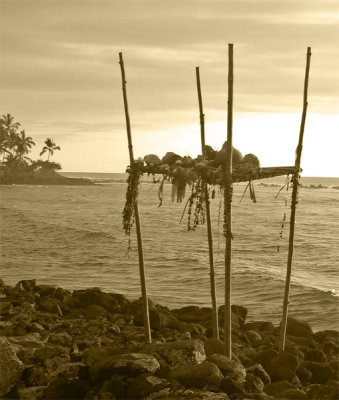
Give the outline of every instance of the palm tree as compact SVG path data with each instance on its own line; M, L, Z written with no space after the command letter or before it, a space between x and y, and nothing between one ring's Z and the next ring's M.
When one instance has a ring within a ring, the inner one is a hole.
M52 138L49 138L45 140L45 145L42 150L40 154L40 156L44 154L46 152L48 152L48 157L47 161L49 161L50 157L53 155L55 150L60 150L60 147L55 144Z
M0 151L5 157L5 153L10 153L10 150L14 150L16 145L17 137L17 132L20 126L20 123L14 122L14 118L11 114L2 115L0 119Z
M36 144L35 143L31 137L27 136L26 135L24 130L22 130L17 136L16 151L20 159L22 160L25 158L24 155L29 153L31 147Z

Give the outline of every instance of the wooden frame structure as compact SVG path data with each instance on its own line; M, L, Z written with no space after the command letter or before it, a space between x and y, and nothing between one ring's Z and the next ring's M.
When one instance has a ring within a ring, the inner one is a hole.
M287 268L279 348L280 353L284 351L285 343L287 320L289 291L291 275L297 198L299 184L301 155L307 108L307 101L311 48L307 47L307 56L304 86L303 108L298 145L296 151L295 166L260 168L247 165L237 165L232 167L232 147L233 105L233 44L228 44L228 89L226 158L222 165L218 167L207 165L203 162L204 158L205 135L204 118L202 103L199 68L196 68L196 72L200 117L202 151L203 157L188 165L146 165L134 160L126 87L126 81L122 53L119 53L119 61L121 69L122 85L130 161L130 165L127 170L134 181L137 185L142 174L161 174L170 179L175 179L178 168L188 168L192 175L202 184L206 206L209 249L213 331L214 337L219 338L214 271L213 246L209 208L208 185L220 185L224 192L224 225L225 247L225 302L224 335L224 350L227 357L232 358L231 319L231 270L232 248L232 195L234 182L243 182L284 175L292 175L293 188L292 193L289 241ZM151 339L145 271L143 253L142 237L137 198L137 189L130 196L130 218L134 218L135 222L138 244L139 267L143 305L145 336L145 341L150 343Z

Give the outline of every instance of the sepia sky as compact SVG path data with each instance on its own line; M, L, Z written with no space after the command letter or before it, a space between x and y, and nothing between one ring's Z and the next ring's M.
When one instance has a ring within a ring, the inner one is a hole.
M305 176L339 176L338 150L339 146L339 2L330 0L243 0L230 1L200 0L109 1L93 0L0 0L1 58L1 114L11 113L38 145L31 156L37 157L46 137L52 137L62 150L54 154L54 160L61 163L65 171L123 172L129 164L118 52L123 51L135 157L155 153L162 157L168 150L195 157L200 151L200 132L195 67L199 65L206 122L206 142L219 149L226 138L227 98L227 43L234 43L234 112L233 143L243 154L251 152L258 156L263 166L293 165L300 124L307 45L312 47L308 112L306 123L302 164Z

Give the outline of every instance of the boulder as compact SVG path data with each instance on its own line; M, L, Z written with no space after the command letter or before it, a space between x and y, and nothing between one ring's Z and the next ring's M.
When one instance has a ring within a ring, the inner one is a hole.
M280 394L281 397L284 398L292 400L305 400L308 398L306 392L302 390L298 389L289 389L282 391Z
M103 292L98 288L92 288L88 289L78 290L73 291L72 297L76 299L76 306L79 308L85 308L90 305L95 305L99 306L103 308L107 311L112 313L113 312L119 312L119 305L116 299L111 295L107 293Z
M206 385L215 387L219 387L220 382L224 378L219 368L213 363L208 361L205 361L200 364L192 365L178 365L172 368L170 372L170 378L176 380L181 384L188 388L202 388L206 386Z
M292 317L287 317L287 322L286 333L289 335L305 337L311 337L313 336L313 332L309 324L305 321L297 319Z
M224 354L225 352L225 348L224 343L219 339L213 338L209 338L204 340L204 345L206 356L208 356L214 354Z
M212 317L212 309L208 307L203 307L201 308L197 306L187 306L179 309L177 309L171 310L172 314L174 314L179 320L187 322L190 322L203 324L209 321L211 321Z
M142 374L128 384L125 396L128 399L135 399L144 398L150 394L156 392L163 389L168 386L169 386L169 382L156 376L148 374Z
M45 398L45 394L46 386L34 386L32 387L23 387L18 389L18 399L21 400L41 400Z
M299 365L299 362L297 356L286 350L279 355L275 350L270 349L263 352L256 357L255 361L261 364L273 380L291 380L295 376L295 372Z
M45 397L46 400L67 399L83 399L85 396L88 389L89 385L87 381L78 379L69 381L69 380L62 378L58 378L50 383L46 388Z
M298 378L303 385L307 385L310 381L312 374L309 370L303 367L298 367L296 371L296 374Z
M220 383L220 389L226 393L234 398L243 398L244 393L244 389L242 385L235 380L233 379L231 375L228 375L222 379Z
M307 394L309 399L324 400L338 400L339 398L339 385L338 381L330 381L326 384L312 384L308 389Z
M251 392L257 393L261 393L263 391L264 385L263 381L257 376L253 374L249 373L246 376L246 381L245 383L246 391Z
M8 393L16 383L18 383L21 377L24 368L22 363L16 355L15 348L5 337L0 337L0 355L1 353L0 362L0 397Z
M328 364L309 361L304 361L301 366L306 369L309 370L312 374L310 381L311 383L320 384L324 384L330 379L331 375L331 369Z
M263 338L262 337L257 331L253 330L247 330L246 333L246 335L251 345L255 348L259 347L263 342Z
M246 369L246 372L254 375L260 378L265 385L270 384L271 382L270 376L266 372L261 364L255 364Z
M149 298L149 316L151 329L158 331L164 328L169 328L178 330L182 332L189 330L189 327L187 323L178 320L174 314L170 312L168 308L163 306L158 305L154 304ZM144 326L143 305L142 298L132 302L127 306L126 312L129 314L134 315L134 321L135 325L140 326Z
M274 332L275 330L275 328L272 322L268 321L251 321L253 322L249 322L245 323L244 328L244 329L249 330L254 330L258 332L266 331L267 332Z
M326 362L327 360L327 358L325 354L322 350L314 349L308 349L308 350L305 355L305 361L322 362Z
M90 367L90 374L91 380L95 382L110 379L113 374L123 374L127 376L136 376L145 373L155 374L160 369L160 365L156 358L149 354L135 353L129 353L125 354L120 354L109 356L99 360Z
M339 333L338 331L330 330L325 330L323 331L319 331L314 334L315 339L320 343L323 343L329 341L334 342L338 347L339 343Z
M63 314L62 311L60 307L61 302L57 299L50 297L52 298L44 298L40 299L39 304L40 309L44 311L46 311L52 314L57 314L60 316L64 315Z
M273 396L277 396L284 391L290 389L296 389L294 385L287 381L278 381L273 383L265 385L264 387L264 391L265 393Z
M146 344L142 345L141 350L147 353L153 354L157 354L171 366L179 364L197 364L203 362L206 358L204 347L204 343L198 339L191 339L177 342L172 342L157 344Z
M234 380L239 383L243 383L245 381L246 377L246 371L242 364L241 363L228 358L227 356L219 354L215 354L207 357L207 361L211 362L218 366L220 370L224 375L231 374L232 374Z

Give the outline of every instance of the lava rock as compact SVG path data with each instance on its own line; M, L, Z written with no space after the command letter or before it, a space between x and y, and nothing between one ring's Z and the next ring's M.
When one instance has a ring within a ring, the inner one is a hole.
M219 368L212 362L205 361L200 364L192 365L177 365L171 369L170 374L171 379L174 379L186 387L189 388L193 387L198 388L202 388L206 386L206 385L218 387L220 383L223 378L223 376Z
M239 362L233 360L224 355L219 354L216 354L208 356L207 361L209 361L217 365L220 370L224 375L231 374L232 374L234 380L239 383L243 383L245 381L246 377L246 371L242 364Z
M16 383L18 383L20 379L24 368L23 364L20 360L16 355L15 348L5 337L0 337L0 355L1 353L0 362L0 397L8 393Z

